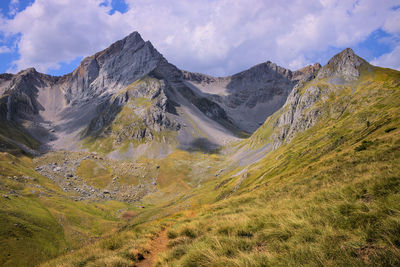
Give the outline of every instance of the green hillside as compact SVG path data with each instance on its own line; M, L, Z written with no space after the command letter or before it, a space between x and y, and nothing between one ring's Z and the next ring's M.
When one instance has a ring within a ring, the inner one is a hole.
M400 262L400 72L374 67L362 70L359 79L339 85L332 84L328 79L312 80L298 89L302 92L312 85L328 92L328 97L320 97L305 113L318 109L321 115L318 120L311 128L298 132L290 142L286 141L278 148L268 153L258 161L240 166L229 154L216 156L184 152L168 156L159 163L164 173L162 185L176 186L178 180L184 182L178 191L165 189L148 195L142 202L146 207L119 233L72 253L49 262L47 266L127 266L149 260L160 266L352 266L378 265L397 266ZM274 127L275 121L284 111L285 107L275 114L249 139L226 149L231 152L238 148L257 149L271 143L274 135L281 129ZM203 167L210 166L209 170L200 174L191 170L192 166L208 161ZM162 242L164 234L168 238L161 251L153 251L156 242ZM199 186L193 186L195 181L201 181Z

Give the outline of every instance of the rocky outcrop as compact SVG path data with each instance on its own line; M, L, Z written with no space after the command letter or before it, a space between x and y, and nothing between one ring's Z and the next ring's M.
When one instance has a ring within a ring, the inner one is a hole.
M140 140L144 139L150 141L154 139L154 133L160 132L164 130L179 130L180 125L169 118L167 110L167 104L168 100L165 93L166 89L166 85L165 81L149 77L145 77L135 82L122 91L112 97L103 104L98 107L98 116L93 119L85 132L85 136L112 135L116 136L116 143L128 140ZM114 131L107 126L111 125L117 116L124 108L129 109L129 115L130 119L125 119L124 122L116 122L119 127L119 131Z
M321 79L328 77L332 79L336 77L341 78L348 82L356 79L360 76L359 69L360 65L369 65L366 61L355 54L351 48L347 48L340 53L336 55L331 59L329 61L319 72L317 78Z
M223 77L214 77L198 73L194 73L183 71L184 78L191 87L203 94L203 96L218 104L227 113L228 119L244 131L251 132L255 131L265 120L269 116L279 109L285 102L289 94L295 85L301 80L306 79L315 75L321 66L317 63L294 72L267 61L267 62L257 65L247 70L231 76Z
M37 100L37 95L40 88L48 86L55 83L55 79L50 76L39 73L33 68L31 68L20 72L16 75L13 76L4 92L3 96L7 103L7 113L6 117L9 121L17 119L32 119L34 115L38 114L41 109L44 109Z
M318 63L316 63L312 65L309 65L296 71L292 72L292 80L298 81L303 80L308 80L316 74L318 73L322 66Z
M278 148L283 142L290 142L298 132L301 132L313 126L317 121L321 112L319 108L312 106L321 98L321 91L318 86L309 86L302 95L301 91L301 87L295 87L289 96L286 103L283 108L284 110L283 114L276 120L273 126L278 131L272 136L273 142L272 148L274 149Z
M5 73L4 74L0 74L0 97L4 92L5 90L8 86L10 82L14 76L13 74Z
M324 102L327 101L330 94L335 93L343 87L338 86L338 78L343 79L343 83L355 80L360 75L359 70L362 65L368 66L369 64L358 56L349 48L336 55L323 67L319 71L317 75L305 75L293 89L282 108L278 116L273 123L273 133L270 138L272 143L272 148L275 149L282 145L282 143L291 141L297 134L310 128L317 123L323 114L327 114L324 109ZM311 69L304 72L314 73L314 70ZM320 69L317 65L315 69ZM328 77L328 81L324 79Z
M60 80L61 86L65 90L67 98L69 102L77 102L106 93L112 94L117 92L130 84L136 80L147 75L157 67L160 62L164 60L163 56L154 48L150 42L145 42L141 37L139 33L135 32L125 38L113 44L108 48L92 56L85 58L77 69L69 75L65 76Z

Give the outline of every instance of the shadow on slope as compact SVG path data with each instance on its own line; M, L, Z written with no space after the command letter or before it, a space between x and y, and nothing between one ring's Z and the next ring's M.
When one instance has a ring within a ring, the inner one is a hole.
M186 151L191 152L201 152L205 154L219 154L221 147L221 146L210 141L209 139L205 138L196 138L188 144L186 145L181 145L179 148Z

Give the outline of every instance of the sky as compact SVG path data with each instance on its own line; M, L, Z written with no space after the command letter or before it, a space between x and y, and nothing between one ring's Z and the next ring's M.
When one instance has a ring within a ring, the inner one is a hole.
M138 31L145 40L149 40L167 60L182 69L218 76L230 75L269 60L283 67L293 70L318 62L325 65L331 57L345 48L350 47L360 56L376 65L400 70L400 0L214 0L4 0L0 0L0 73L7 72L15 73L32 66L41 72L56 75L63 75L70 72L78 66L83 57L91 55L103 49L134 31Z

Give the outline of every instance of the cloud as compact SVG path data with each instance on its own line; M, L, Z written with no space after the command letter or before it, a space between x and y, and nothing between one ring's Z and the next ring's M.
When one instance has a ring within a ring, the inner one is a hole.
M397 10L392 10L388 15L384 25L383 24L383 29L389 33L395 34L400 32L400 9L395 9Z
M8 47L6 46L0 46L0 54L5 53L9 53L13 51Z
M382 66L394 69L400 70L400 45L398 45L389 53L384 54L377 58L371 61L371 64L379 66Z
M399 9L392 8L399 2L395 0L383 0L378 2L374 0L284 0L280 1L266 0L168 0L125 0L129 10L122 14L118 12L112 13L112 1L88 0L36 0L32 5L20 12L12 19L6 20L0 30L7 34L21 34L18 46L20 58L14 62L16 70L32 66L42 71L57 68L61 62L68 62L78 57L93 54L135 30L139 31L145 39L150 40L159 51L171 62L182 68L217 75L225 75L239 71L266 60L270 60L294 70L317 60L325 60L328 49L355 46L366 39L374 31L381 29L394 36L400 32L399 17Z
M1 28L2 31L9 35L16 34L20 34L20 38L18 44L18 50L20 57L17 61L13 62L15 70L18 70L34 66L39 70L44 72L52 68L57 68L61 62L68 62L80 56L86 56L94 53L106 47L114 41L129 33L132 29L127 25L118 22L122 13L116 12L112 15L107 14L111 7L106 5L100 6L101 2L97 0L61 0L57 1L47 0L36 0L33 4L21 12L17 13L13 19L5 20Z

